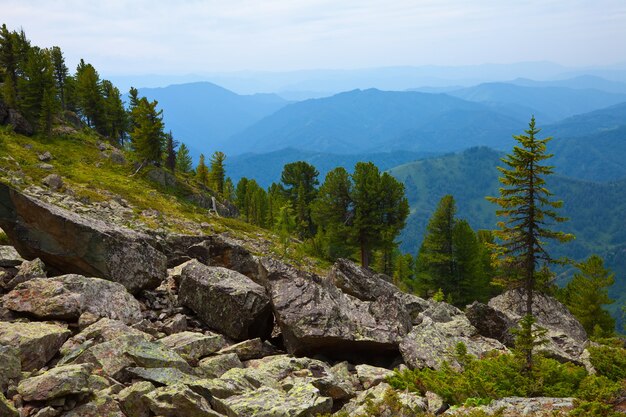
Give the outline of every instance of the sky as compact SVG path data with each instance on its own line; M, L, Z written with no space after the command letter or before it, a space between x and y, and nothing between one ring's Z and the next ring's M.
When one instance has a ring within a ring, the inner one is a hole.
M0 0L0 21L12 29L23 28L33 43L40 46L60 46L70 67L82 57L106 74L185 74L252 70L285 71L322 68L345 69L394 66L461 65L546 61L577 67L609 65L626 62L626 0L262 0L98 0Z

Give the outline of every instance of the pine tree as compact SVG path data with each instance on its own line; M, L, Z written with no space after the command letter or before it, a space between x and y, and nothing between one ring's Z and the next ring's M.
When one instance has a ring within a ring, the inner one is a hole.
M51 134L53 119L58 110L56 92L51 58L49 50L33 47L29 49L28 56L24 69L23 77L18 80L19 89L21 93L19 108L26 118L41 131L48 136Z
M502 185L499 197L487 197L488 200L500 206L495 214L504 219L498 223L499 230L493 232L500 241L499 246L500 261L507 275L501 280L510 287L522 287L526 298L525 319L522 323L522 337L528 338L523 347L527 370L531 370L533 363L532 348L535 339L532 329L532 324L534 320L532 307L535 288L537 267L541 263L549 264L556 261L546 252L545 239L566 242L574 236L550 229L551 224L567 221L554 211L562 206L562 202L551 199L553 195L546 187L546 177L553 173L553 167L541 164L553 155L546 153L546 145L552 138L539 139L535 136L541 131L535 127L535 118L532 117L525 134L514 136L519 145L514 147L513 152L501 160L507 167L498 167L501 174L500 181Z
M23 78L23 74L31 47L29 42L23 30L19 32L13 31L9 31L4 23L0 29L0 67L4 68L3 90L4 100L10 107L19 108L20 104L18 98L21 95L18 86L20 79Z
M229 177L227 177L224 182L224 189L223 198L227 201L232 201L235 197L235 188L232 179Z
M125 110L119 89L112 84L109 80L103 80L101 84L103 96L102 99L102 122L98 129L100 133L112 139L120 147L124 145L124 139L129 128L128 115Z
M176 159L177 157L175 148L179 144L173 138L172 132L170 131L164 136L166 137L165 152L165 164L166 168L173 172L175 171L176 167Z
M158 102L154 101L150 102L145 98L140 99L138 105L133 109L132 116L135 124L131 133L131 144L139 159L145 162L153 163L158 166L161 163L164 149L164 139L162 115L162 110L158 111L156 109Z
M54 76L56 87L62 110L66 110L66 99L67 79L69 75L69 70L65 64L65 60L62 53L61 49L57 46L53 46L51 50L51 56Z
M187 147L184 143L181 143L176 154L176 171L186 174L191 172L193 168L193 163Z
M316 231L311 216L310 206L316 195L317 191L316 187L319 183L318 178L319 173L314 166L303 161L298 161L284 166L281 176L281 186L284 194L291 203L296 213L296 229L301 238L305 238L312 237Z
M226 158L225 153L217 151L211 156L210 163L210 176L211 184L220 195L224 195L225 168L224 162Z
M205 158L204 154L200 154L199 161L199 162L196 168L196 177L197 181L206 186L209 182L209 172L205 162Z
M615 321L603 307L614 302L608 295L608 288L613 285L615 281L614 276L604 265L603 259L596 255L592 255L586 261L576 264L579 271L572 279L563 290L564 296L564 302L568 308L583 326L589 335L601 337L608 337L614 333Z
M76 95L79 113L84 118L88 125L100 130L104 123L104 119L102 85L98 74L94 67L90 64L85 63L83 59L81 59L76 72Z

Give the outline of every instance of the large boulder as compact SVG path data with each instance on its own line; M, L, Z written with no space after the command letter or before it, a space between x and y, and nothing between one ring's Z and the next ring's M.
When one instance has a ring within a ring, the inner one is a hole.
M290 353L301 355L322 353L334 357L345 357L354 358L354 355L364 355L366 360L389 358L398 353L398 345L411 328L411 319L403 305L393 296L382 296L374 301L363 301L344 293L330 282L314 275L302 273L294 268L274 260L264 259L263 264L265 278L269 283L275 316L283 335L285 346Z
M11 246L0 245L0 267L14 267L18 266L24 262L24 260L19 254L15 248Z
M514 339L509 331L515 324L508 316L501 311L495 309L485 304L476 301L467 307L465 312L466 316L470 322L477 330L480 335L501 341L508 346L512 346Z
M466 407L451 409L443 413L446 415L459 416L471 414L486 415L496 415L504 417L517 417L521 416L548 417L566 415L575 407L575 398L561 398L539 397L534 398L516 397L506 397L492 401L489 405L476 407Z
M14 347L18 350L22 369L24 371L31 371L43 367L59 350L71 333L68 329L59 325L35 322L29 323L12 323L0 321L0 345L6 345Z
M17 388L18 391L25 401L44 401L65 396L79 394L87 394L93 391L90 385L91 369L91 365L86 364L80 365L67 365L54 368L40 375L28 378L21 381Z
M143 318L139 303L121 284L97 278L89 278L73 274L53 278L41 279L33 279L19 285L4 297L4 307L13 311L26 313L41 319L57 319L71 321L76 321L83 313L88 312L98 317L105 317L121 321L128 324L139 322Z
M338 259L333 266L328 276L329 280L344 293L364 301L373 301L380 297L387 297L400 291L397 287L387 280L385 275L377 274L370 270L362 267L347 259Z
M146 394L144 399L151 411L156 415L167 417L220 417L221 415L213 410L207 399L191 390L188 386L181 384L177 384L169 386L161 387Z
M181 282L179 290L179 300L180 304L191 308L205 324L223 334L236 340L243 340L255 337L269 338L273 323L269 299L264 288L240 273L220 267L209 267L195 260L186 263L181 273Z
M0 392L4 392L10 384L19 380L21 373L21 364L18 350L11 346L0 345Z
M565 306L554 298L542 293L535 292L533 296L533 314L537 320L536 324L546 329L546 343L537 348L547 355L561 361L571 361L583 365L581 358L587 342L587 335L583 327L569 311ZM526 304L526 293L522 288L508 291L490 300L488 306L504 314L512 322L512 327L516 325L525 314Z
M20 254L29 259L40 257L45 264L65 273L73 273L102 278L120 283L133 293L143 289L156 288L166 276L166 257L152 246L149 237L132 230L108 224L100 220L83 216L25 195L10 187L0 183L0 227L5 231Z
M34 133L34 129L27 119L23 117L20 113L13 109L8 109L8 116L5 121L5 123L13 127L14 132L23 135L30 136Z
M160 342L169 348L173 350L189 361L194 362L215 352L222 348L225 344L224 338L220 335L211 333L205 334L193 332L179 332L161 339Z

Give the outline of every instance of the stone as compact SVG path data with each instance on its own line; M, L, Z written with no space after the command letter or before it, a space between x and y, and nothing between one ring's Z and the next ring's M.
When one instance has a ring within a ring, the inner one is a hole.
M120 408L118 403L111 397L107 395L99 395L92 401L75 408L63 415L63 417L126 417Z
M155 387L151 382L145 381L141 381L133 384L119 392L117 398L121 409L127 417L149 417L150 415L147 402L144 398L144 396L155 389Z
M202 373L208 378L218 378L227 371L234 368L243 368L244 366L236 353L227 353L209 357L200 360L198 366Z
M0 393L0 416L5 417L19 417L20 415L19 413L13 404L9 401L8 401L1 391Z
M21 365L19 351L16 347L0 345L0 392L4 392L8 386L20 379L21 373Z
M63 411L54 408L50 406L48 406L39 410L34 416L35 417L58 417L61 413Z
M68 365L56 367L40 375L25 379L20 382L17 389L19 393L25 401L45 401L74 394L86 394L92 392L89 382L92 366L87 364L79 365Z
M425 394L427 405L427 411L433 414L438 415L444 412L448 407L448 406L445 402L442 397L435 393L431 391L427 391Z
M127 372L134 378L138 378L159 384L168 386L181 383L184 384L190 384L198 380L198 377L183 372L176 368L150 368L133 367L127 368Z
M149 408L155 415L167 417L220 417L221 415L214 411L206 399L193 391L185 385L181 384L167 386L158 388L150 392L144 396Z
M393 390L389 384L383 382L361 392L360 391L356 397L352 399L341 408L340 412L345 413L350 416L368 415L368 407L375 406L384 407L383 400L388 392ZM407 415L417 415L426 410L427 407L425 399L409 392L405 393L398 393L398 399ZM385 416L395 416L394 410L383 410L377 415Z
M377 274L370 270L362 267L351 261L346 259L338 259L334 264L327 278L343 292L364 301L373 301L382 296L388 297L400 291L396 286L383 278L383 275Z
M27 136L31 136L34 132L34 130L32 126L20 113L13 109L8 109L8 116L5 123L12 126L14 132L20 134Z
M224 354L235 353L241 361L245 361L253 359L257 359L277 354L279 352L273 345L266 341L262 341L259 337L254 339L250 339L224 348L219 351L220 354Z
M466 316L472 325L477 329L478 333L483 336L498 340L510 347L513 345L514 339L509 331L515 324L504 313L493 308L485 304L476 301L468 306L465 312Z
M236 340L243 340L255 337L269 337L273 326L272 314L269 300L264 288L238 272L219 267L208 267L193 259L182 269L182 278L178 296L180 304L192 309L207 326L223 334Z
M362 301L344 293L328 281L313 275L302 273L294 268L274 260L262 259L265 275L271 289L271 298L275 316L282 333L287 351L295 355L307 355L322 354L334 358L342 359L363 356L367 360L379 360L395 357L398 352L398 345L411 328L411 319L403 306L393 297L381 297L374 301Z
M62 189L64 185L64 184L63 180L61 176L57 174L51 174L47 176L42 180L42 183L53 191L57 191Z
M533 313L537 321L537 325L546 329L546 344L539 346L538 350L547 356L563 362L570 361L584 366L580 357L584 350L587 340L587 335L583 327L562 303L545 294L535 292L533 298ZM508 291L490 300L488 305L492 308L505 314L515 327L525 313L525 292L521 289Z
M38 159L43 162L47 162L53 159L53 157L49 151L45 151L44 153L38 155Z
M143 318L139 303L121 284L97 278L89 278L74 274L45 279L32 279L21 284L4 297L4 305L7 309L18 312L27 313L41 319L57 319L76 322L83 313L88 312L100 317L105 317L118 320L128 324L139 322Z
M47 265L63 273L71 273L100 278L121 283L132 293L145 289L156 288L166 276L166 258L151 245L152 238L139 232L106 223L98 219L88 218L73 212L26 195L4 184L0 184L0 226L6 233L17 250L22 256L30 259L38 257Z
M6 345L14 347L18 349L22 370L25 371L31 371L43 367L59 350L59 349L69 336L72 333L67 329L58 325L37 322L23 323L18 323L0 322L0 345Z
M360 364L355 367L357 376L360 382L364 389L368 389L385 381L387 377L392 376L394 371L385 368L377 367L365 364Z
M36 166L40 169L49 171L54 169L54 166L50 164L46 163L40 163Z
M428 309L432 306L431 302L415 295L402 292L398 292L393 295L404 307L409 315L411 319L412 324L415 325L420 323L421 319L420 313L422 313Z
M167 335L171 335L176 333L183 332L187 330L187 317L182 314L178 313L173 316L165 320L163 324L162 331L166 333Z
M123 153L119 150L115 148L111 150L110 157L111 162L115 164L121 165L125 165L127 161Z
M209 244L209 248L208 257L210 266L218 266L233 270L245 275L257 283L261 283L258 276L259 272L259 263L256 257L238 241L225 235L216 235L211 237Z
M499 416L506 417L519 417L523 416L542 417L551 417L557 415L565 415L575 407L574 398L558 398L538 397L534 398L512 397L508 397L492 401L488 406L470 407L468 408L464 407L446 411L444 415L464 415L472 411L479 410L484 412L488 415L492 415L497 412Z
M192 332L179 332L161 339L160 340L161 343L176 352L189 361L196 362L201 358L205 357L220 350L226 343L223 336L212 333L208 335Z
M6 286L7 289L12 289L19 284L30 280L34 278L45 278L47 275L43 262L38 258L31 261L25 261L19 266L16 274L9 282Z
M445 360L455 369L463 369L455 356L456 345L461 342L467 347L467 353L479 358L492 351L508 352L505 346L496 340L483 337L477 334L464 316L460 316L456 319L448 322L436 322L430 317L425 316L419 325L415 326L400 344L400 350L405 363L412 368L420 369L426 367L439 370Z
M15 267L21 265L24 260L13 246L4 245L0 245L0 267L6 268L7 267Z

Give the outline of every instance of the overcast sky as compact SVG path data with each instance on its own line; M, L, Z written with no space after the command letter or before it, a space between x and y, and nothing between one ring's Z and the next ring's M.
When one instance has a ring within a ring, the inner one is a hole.
M94 64L102 74L179 74L242 70L284 70L326 68L358 68L403 65L457 65L530 61L551 61L570 66L591 66L626 62L626 0L293 0L136 0L132 1L112 0L0 0L0 20L13 29L22 27L36 46L61 46L71 67L82 57Z

